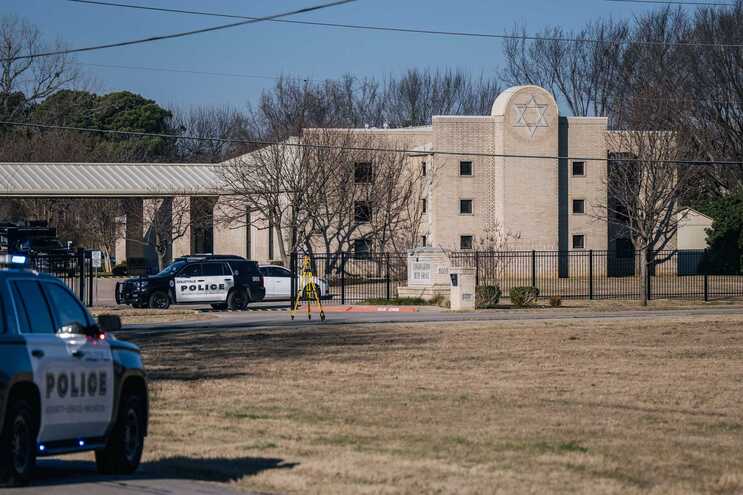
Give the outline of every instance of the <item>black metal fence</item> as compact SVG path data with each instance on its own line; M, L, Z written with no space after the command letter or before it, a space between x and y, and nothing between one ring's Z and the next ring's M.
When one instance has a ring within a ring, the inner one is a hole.
M83 304L91 307L94 303L94 283L91 251L80 249L76 252L52 254L36 254L29 257L29 267L35 271L47 273L62 280L78 297Z
M389 253L365 253L361 255L355 253L340 252L334 253L309 254L313 274L327 284L327 293L323 294L326 303L347 304L376 300L390 300L397 297L397 287L407 285L407 254ZM293 254L291 260L293 273L298 275L304 254ZM297 290L293 288L292 293Z
M448 253L451 266L474 267L477 286L498 285L506 298L512 287L525 286L538 287L541 297L559 296L564 299L640 299L642 285L640 278L642 260L639 253L618 253L610 251L580 250L576 251L460 251ZM396 298L398 287L407 285L407 255L396 253L367 253L361 254L339 252L310 255L313 273L328 284L327 302L345 304L374 300L390 300ZM710 267L717 265L709 258L713 255L703 250L674 250L657 252L649 262L647 293L648 299L700 299L707 300L743 296L743 273L716 273ZM292 256L293 272L297 273L303 254Z

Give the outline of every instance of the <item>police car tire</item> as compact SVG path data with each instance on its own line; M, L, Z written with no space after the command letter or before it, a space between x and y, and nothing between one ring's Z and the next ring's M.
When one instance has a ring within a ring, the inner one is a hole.
M168 309L170 305L169 297L167 293L163 291L156 291L151 294L149 298L149 302L148 307L154 309Z
M36 459L36 446L35 441L36 433L31 406L25 400L17 400L10 404L7 413L6 420L0 440L0 486L22 486L29 483ZM20 435L21 447L25 449L25 462L21 467L15 463L14 438L16 434Z
M229 294L227 300L227 305L230 310L244 310L247 308L250 298L248 293L243 289L233 289Z
M109 438L107 446L103 449L95 452L97 470L100 474L119 475L128 475L136 471L140 463L144 445L144 417L143 398L135 394L123 398L116 423ZM133 444L127 445L127 434L134 435ZM130 429L135 428L134 432Z

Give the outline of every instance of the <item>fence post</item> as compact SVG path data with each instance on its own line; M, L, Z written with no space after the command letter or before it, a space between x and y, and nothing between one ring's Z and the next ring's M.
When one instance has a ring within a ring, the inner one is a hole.
M589 252L589 300L594 300L594 285L593 262L593 252L592 248Z
M652 296L651 283L652 283L651 268L650 263L646 260L643 254L643 262L646 263L646 298L649 302Z
M704 278L704 301L707 302L709 301L709 288L708 279L709 275L708 275L707 271L705 271Z
M531 258L531 272L532 278L531 276L532 281L531 285L532 287L536 287L536 251L532 249Z
M388 252L386 255L386 299L389 301L391 298L391 291L390 268L390 256Z
M345 277L345 252L341 252L341 304L344 305L346 304Z
M85 298L85 274L84 270L85 258L85 253L83 248L78 248L77 253L78 275L78 281L79 285L78 289L79 295L79 300L84 304Z
M93 266L92 251L87 251L86 256L90 256L89 260L88 269L88 306L91 307L94 305L94 279L93 274L94 271Z
M297 275L298 277L297 268L297 255L296 251L293 251L290 256L290 267L291 277L290 294L291 304L293 305L296 299L297 291Z
M475 254L475 284L477 288L480 285L479 282L479 251L475 251L474 256Z

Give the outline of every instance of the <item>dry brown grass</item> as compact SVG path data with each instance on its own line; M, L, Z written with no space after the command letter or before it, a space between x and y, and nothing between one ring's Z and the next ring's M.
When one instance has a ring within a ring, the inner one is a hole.
M152 420L145 458L164 472L197 473L200 478L229 481L244 489L286 493L715 493L743 493L743 363L742 316L610 322L577 321L318 326L312 328L224 334L187 333L139 339L152 375Z

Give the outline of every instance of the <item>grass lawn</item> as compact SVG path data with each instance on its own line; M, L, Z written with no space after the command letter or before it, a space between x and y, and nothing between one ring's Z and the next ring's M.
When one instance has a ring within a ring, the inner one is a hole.
M310 328L217 334L185 333L135 339L142 346L151 377L152 419L145 460L164 472L229 482L241 489L285 493L644 493L743 493L743 316L695 317L682 320L523 322L318 326Z

